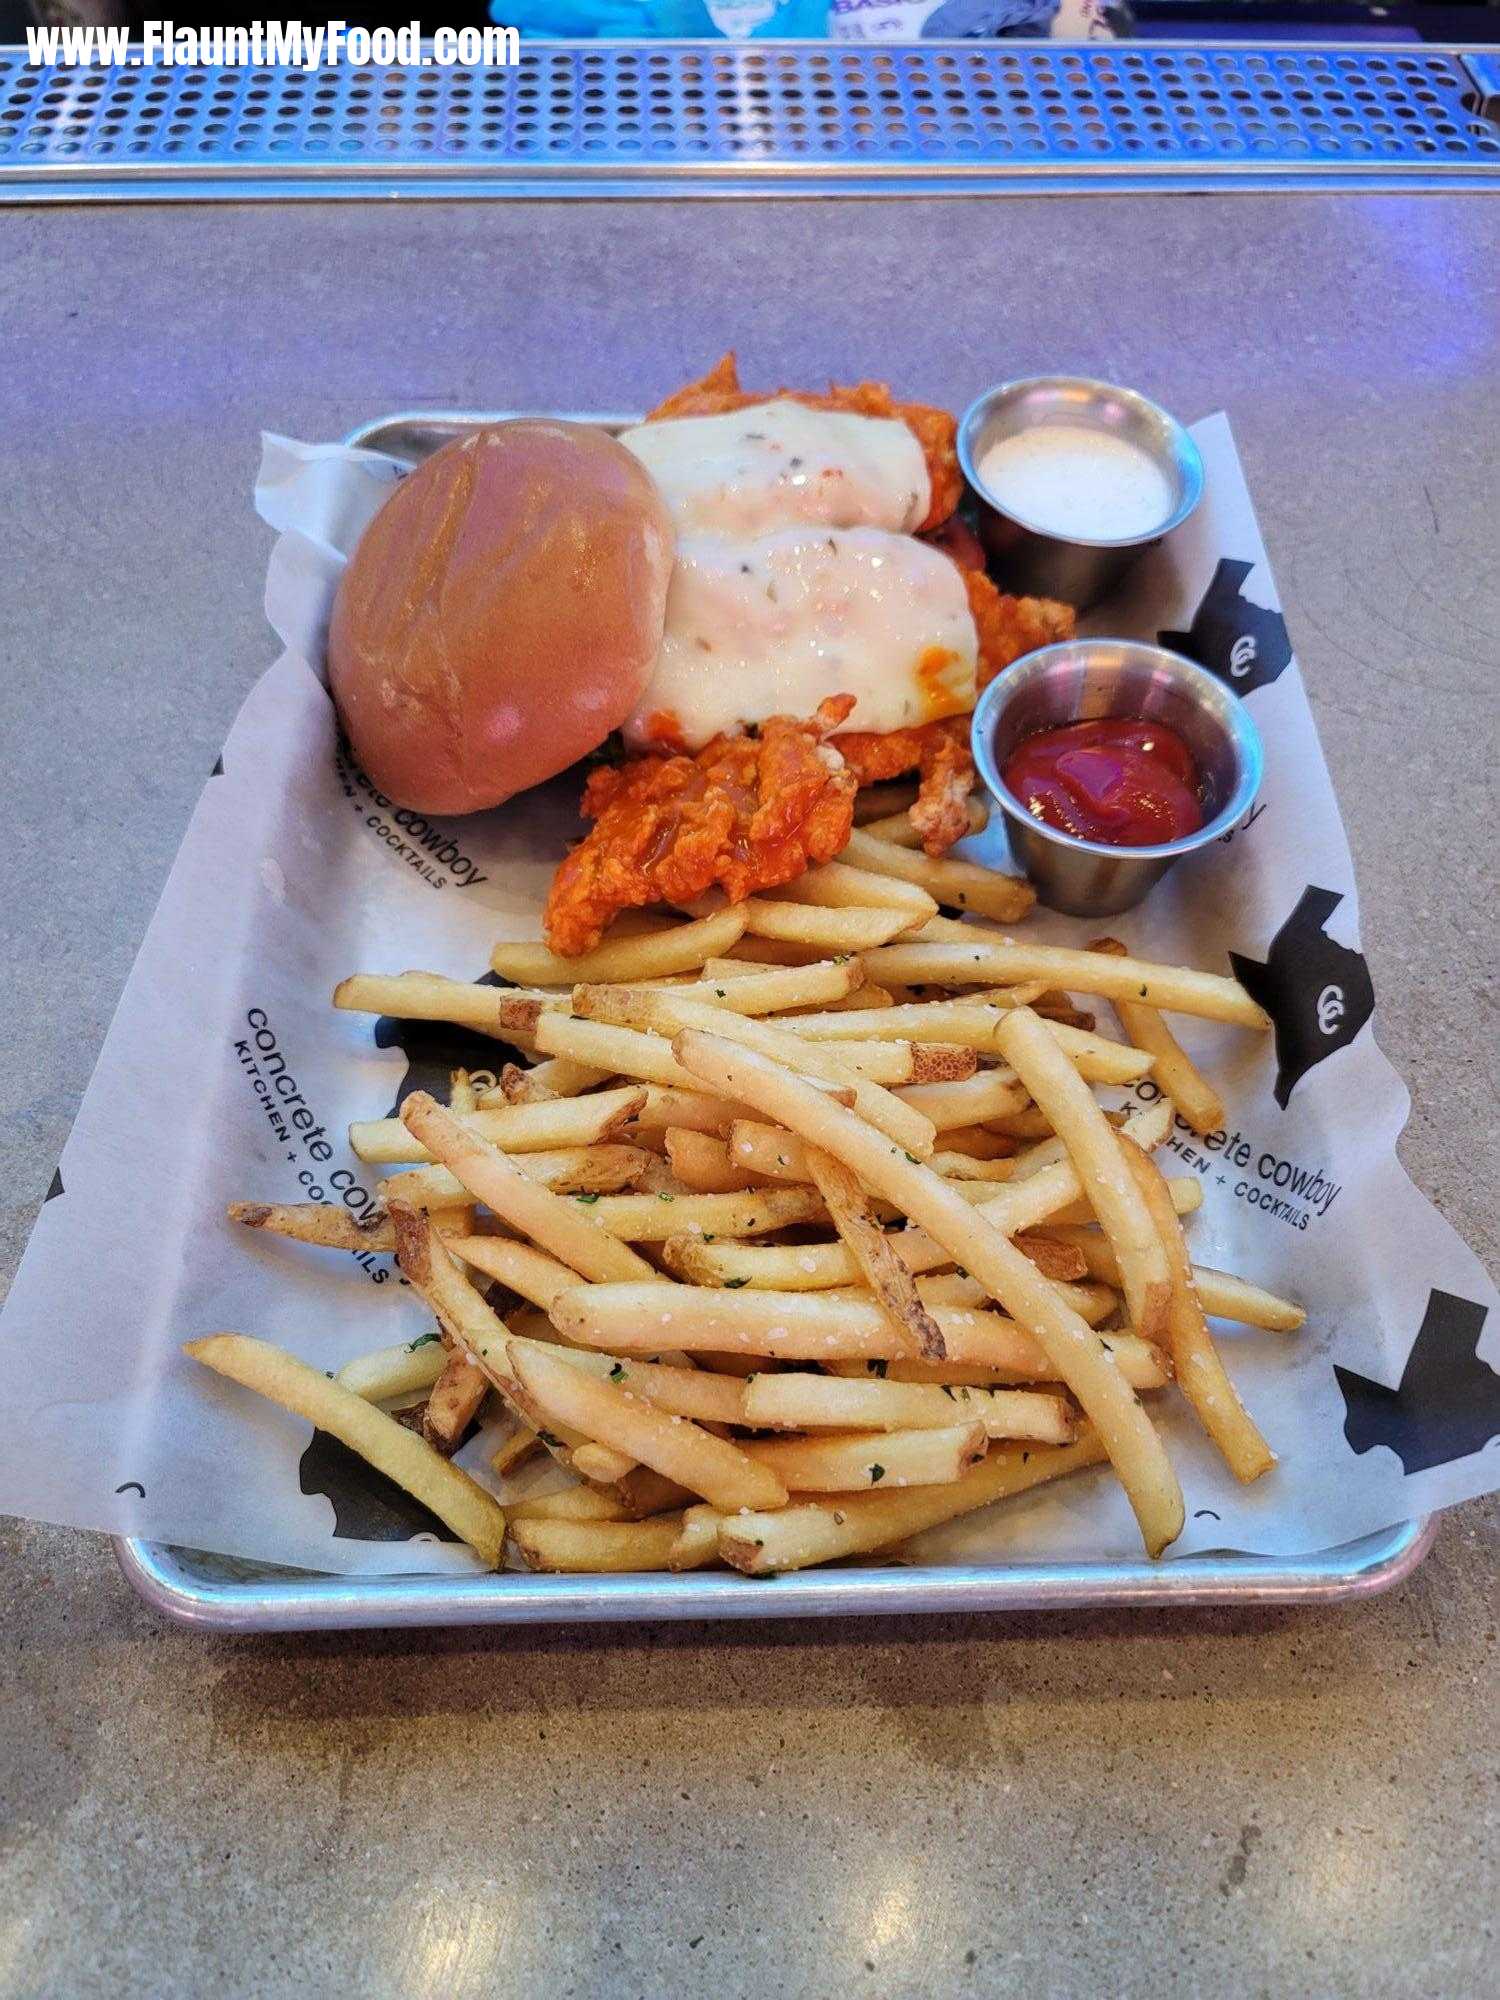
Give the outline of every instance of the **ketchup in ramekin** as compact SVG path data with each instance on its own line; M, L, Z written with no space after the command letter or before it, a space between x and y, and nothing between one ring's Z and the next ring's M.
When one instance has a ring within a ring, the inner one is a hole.
M1152 846L1176 841L1199 830L1204 823L1202 776L1182 736L1161 723L1110 717L1042 731L1023 739L1005 760L1003 782L1032 816L1076 838L1116 846Z

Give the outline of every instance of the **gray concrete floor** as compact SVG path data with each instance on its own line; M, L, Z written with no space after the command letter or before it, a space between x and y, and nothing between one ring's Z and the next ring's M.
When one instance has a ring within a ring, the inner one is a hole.
M1387 1599L1329 1610L224 1642L164 1629L130 1597L99 1540L10 1523L0 1531L0 1995L883 1993L1468 1995L1494 1991L1499 1738L1494 1699L1498 1507L1481 1503L1451 1516L1426 1567ZM240 698L271 655L258 604L266 541L247 504L259 426L324 437L397 407L636 405L737 343L753 379L813 379L852 367L953 404L1005 374L1073 367L1138 383L1186 417L1231 412L1355 849L1385 1046L1414 1089L1403 1160L1480 1253L1494 1260L1494 921L1500 205L1471 198L1175 198L926 203L236 208L11 214L0 269L0 374L6 465L0 485L0 749L9 819L0 980L0 1270L13 1270L183 826Z

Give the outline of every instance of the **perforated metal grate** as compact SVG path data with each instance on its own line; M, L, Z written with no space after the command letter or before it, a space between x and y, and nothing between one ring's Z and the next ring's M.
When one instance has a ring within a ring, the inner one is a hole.
M1481 112L1484 95L1456 52L1332 47L923 43L911 45L560 44L527 50L516 70L412 69L31 69L20 51L0 51L0 195L14 199L371 193L821 192L836 187L883 191L943 185L1370 183L1500 183L1500 127Z

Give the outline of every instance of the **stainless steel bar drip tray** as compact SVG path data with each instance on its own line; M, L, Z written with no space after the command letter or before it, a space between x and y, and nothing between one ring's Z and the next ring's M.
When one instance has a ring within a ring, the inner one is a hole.
M391 196L806 194L1303 187L1500 188L1495 52L1372 45L956 42L913 43L557 43L525 47L514 69L332 66L324 69L29 65L24 49L0 49L0 201Z

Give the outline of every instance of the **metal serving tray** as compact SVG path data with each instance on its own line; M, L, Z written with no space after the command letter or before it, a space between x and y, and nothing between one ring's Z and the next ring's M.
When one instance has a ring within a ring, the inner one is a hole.
M1435 1521L1405 1523L1330 1551L1290 1561L1228 1553L1116 1563L814 1569L761 1579L715 1573L576 1576L500 1573L453 1579L423 1575L359 1578L300 1572L133 1540L117 1542L119 1565L146 1603L180 1624L231 1632L695 1619L701 1620L1231 1605L1255 1606L1324 1603L1376 1594L1403 1580L1425 1556L1436 1533Z
M680 1619L705 1620L1096 1608L1326 1603L1376 1594L1403 1581L1423 1559L1435 1538L1436 1522L1410 1520L1335 1548L1291 1560L1219 1551L1174 1559L989 1565L827 1567L761 1579L703 1571L673 1575L556 1576L503 1572L460 1578L330 1576L128 1538L115 1542L121 1570L143 1600L182 1625L236 1632ZM343 441L413 465L473 426L526 414L546 414L617 431L639 421L639 413L426 411L393 414L357 428Z

